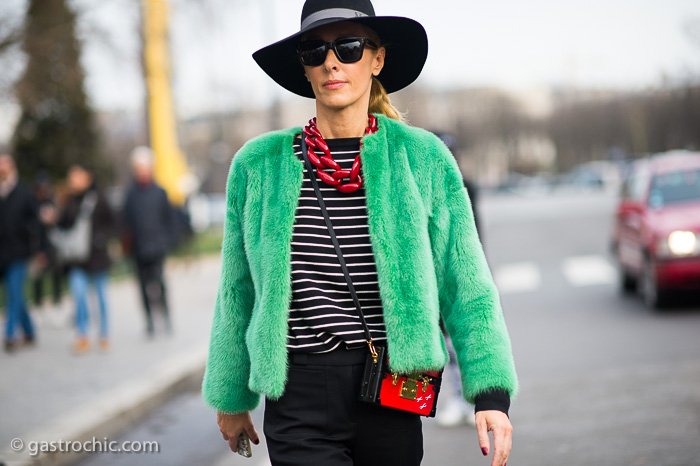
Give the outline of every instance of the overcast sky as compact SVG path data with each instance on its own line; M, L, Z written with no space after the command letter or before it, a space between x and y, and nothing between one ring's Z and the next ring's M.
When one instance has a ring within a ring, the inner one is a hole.
M700 0L530 0L452 1L374 0L376 14L412 17L425 25L429 40L429 57L418 85L429 87L496 86L522 89L563 85L586 87L636 88L660 84L663 74L677 77L700 74L700 43L693 43L684 28L693 19L700 25ZM283 98L294 98L290 93L278 88L257 66L250 56L255 50L298 31L302 0L173 0L173 18L171 31L174 89L179 114L186 117L209 111L224 111L238 106L264 103L273 92ZM101 109L139 110L143 101L143 85L140 78L138 32L139 22L138 0L74 0L72 4L84 12L81 33L87 39L84 51L88 90L94 104ZM3 0L22 6L26 0ZM107 35L95 36L92 25Z

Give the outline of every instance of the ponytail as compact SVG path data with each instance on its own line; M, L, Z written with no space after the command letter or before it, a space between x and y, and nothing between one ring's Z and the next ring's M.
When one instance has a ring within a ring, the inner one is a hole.
M403 121L403 117L399 111L391 104L388 94L377 77L373 76L370 94L369 111L371 113L378 113L383 114L390 118L401 121Z

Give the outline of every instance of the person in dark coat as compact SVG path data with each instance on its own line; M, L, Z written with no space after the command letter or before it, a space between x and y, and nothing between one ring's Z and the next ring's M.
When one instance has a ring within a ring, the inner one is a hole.
M58 259L55 248L48 237L48 227L42 222L40 222L40 267L33 279L33 300L34 304L37 308L41 307L45 296L45 283L47 275L51 282L51 295L54 311L57 311L61 300L63 276L63 268ZM53 211L56 207L53 194L53 189L48 176L44 171L37 176L34 188L34 194L37 200L40 219L42 211Z
M87 300L87 291L90 283L96 288L100 310L99 346L102 351L109 351L108 306L106 292L111 261L108 251L108 241L113 235L116 225L113 212L102 192L97 187L92 169L80 164L75 164L69 168L68 179L69 197L57 224L58 228L66 230L73 228L82 212L87 212L84 203L93 204L87 210L91 220L90 248L87 259L79 261L65 261L70 288L76 303L76 321L78 334L74 344L74 352L78 354L86 352L90 347L90 341L88 337L89 312Z
M166 287L163 275L163 267L166 255L174 243L177 235L177 221L174 210L169 202L165 190L156 184L153 179L153 153L147 146L136 147L132 154L132 167L134 181L127 193L124 209L124 222L126 229L124 242L134 262L139 282L146 319L146 328L148 336L154 336L153 306L158 307L162 312L165 328L168 333L172 331L166 295Z
M0 274L4 279L6 305L5 306L6 321L4 347L7 352L13 352L20 344L15 332L18 323L23 330L23 343L32 345L35 341L35 332L31 317L27 309L24 291L28 262L31 256L39 250L39 224L37 202L29 189L19 181L15 162L10 155L4 154L0 156Z

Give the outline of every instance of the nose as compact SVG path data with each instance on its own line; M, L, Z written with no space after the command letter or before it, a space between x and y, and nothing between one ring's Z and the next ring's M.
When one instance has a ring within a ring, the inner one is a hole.
M326 70L333 70L337 69L339 61L336 56L334 50L330 49L329 49L327 53L326 60L324 61L324 65L323 65Z

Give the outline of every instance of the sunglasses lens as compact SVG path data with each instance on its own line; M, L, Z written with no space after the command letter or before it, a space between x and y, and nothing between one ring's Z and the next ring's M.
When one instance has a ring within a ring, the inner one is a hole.
M354 38L344 38L338 39L331 44L334 47L338 60L344 63L353 63L358 61L362 58L365 43L363 38ZM328 49L325 42L318 40L306 41L300 43L298 49L299 56L303 64L307 66L319 66L325 61Z
M325 47L325 43L322 41L304 41L299 46L299 55L303 64L307 66L317 66L322 64L325 60L327 51Z
M359 39L352 38L354 39L338 39L335 44L338 52L338 57L341 62L350 63L357 62L362 58L364 46L363 42Z

